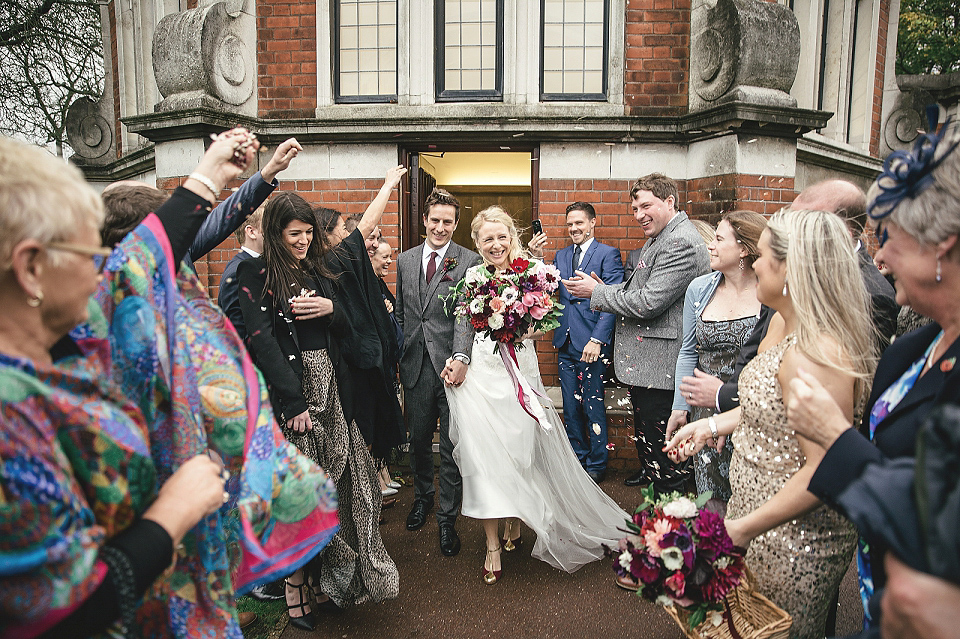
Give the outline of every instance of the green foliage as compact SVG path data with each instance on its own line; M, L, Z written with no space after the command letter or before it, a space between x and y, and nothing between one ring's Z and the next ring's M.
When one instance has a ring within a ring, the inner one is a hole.
M903 74L949 73L960 70L960 0L901 0L898 35L896 73Z

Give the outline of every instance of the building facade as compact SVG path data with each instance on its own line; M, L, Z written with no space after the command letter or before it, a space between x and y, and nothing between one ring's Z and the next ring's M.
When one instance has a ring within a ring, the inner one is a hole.
M383 233L400 251L420 242L419 204L433 183L459 194L465 205L457 240L469 244L469 217L483 207L499 201L524 224L538 217L549 235L548 256L567 243L563 214L568 203L588 200L598 209L598 238L627 252L642 245L644 235L631 216L629 189L638 176L658 170L679 181L681 210L715 223L725 211L744 208L772 214L808 184L836 175L867 185L879 171L882 157L914 139L924 96L900 92L894 72L899 0L265 0L110 0L102 8L108 72L103 99L78 103L70 117L75 159L94 183L139 177L166 189L176 186L199 160L208 134L238 124L250 127L268 147L295 135L305 151L282 176L282 187L347 213L361 212L377 191L387 168L402 162L412 171L384 218ZM237 247L230 240L196 265L214 294L223 267ZM544 341L540 356L547 384L555 377L556 356Z

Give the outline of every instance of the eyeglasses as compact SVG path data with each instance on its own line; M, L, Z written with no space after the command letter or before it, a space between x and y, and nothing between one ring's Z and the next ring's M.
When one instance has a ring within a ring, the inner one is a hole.
M88 256L94 258L94 262L98 270L98 275L103 273L107 262L107 257L112 254L113 250L106 247L94 247L78 244L66 242L49 242L46 246L50 249L72 252L76 254Z

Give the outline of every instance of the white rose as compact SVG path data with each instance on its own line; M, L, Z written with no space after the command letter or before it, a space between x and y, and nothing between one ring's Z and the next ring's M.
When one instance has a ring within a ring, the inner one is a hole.
M478 266L470 268L466 273L465 278L466 284L471 285L486 282L489 278L489 274L485 267Z
M628 551L624 551L619 557L619 562L620 566L626 570L629 570L632 562L632 554Z
M686 497L681 497L676 500L667 504L663 509L664 514L674 517L684 519L696 517L698 513L695 503Z
M488 322L489 327L493 330L498 330L504 326L504 319L502 315L494 313L489 317Z

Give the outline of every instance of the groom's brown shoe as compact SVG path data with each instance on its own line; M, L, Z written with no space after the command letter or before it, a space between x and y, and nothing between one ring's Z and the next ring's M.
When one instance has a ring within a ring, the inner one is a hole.
M414 505L409 514L406 521L406 526L408 530L416 530L422 527L426 522L427 516L432 506L432 505L422 501L415 501Z

